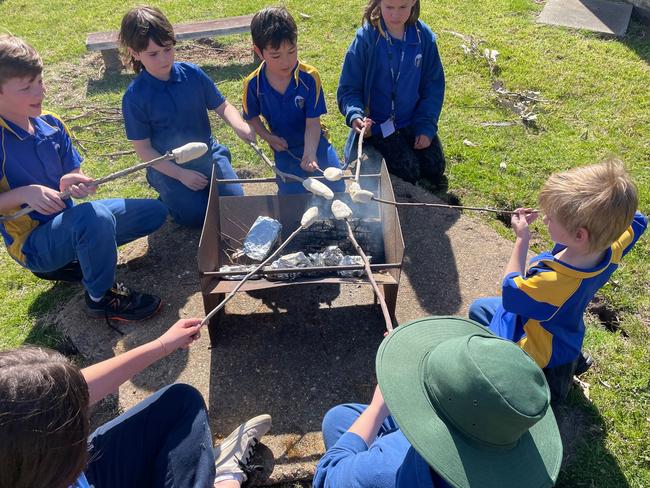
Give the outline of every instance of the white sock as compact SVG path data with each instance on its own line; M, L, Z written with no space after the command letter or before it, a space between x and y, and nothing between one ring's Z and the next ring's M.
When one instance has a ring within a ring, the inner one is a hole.
M215 478L214 482L215 484L222 481L230 481L228 480L238 481L239 483L243 483L244 481L244 477L243 473L229 473L221 475L220 475Z

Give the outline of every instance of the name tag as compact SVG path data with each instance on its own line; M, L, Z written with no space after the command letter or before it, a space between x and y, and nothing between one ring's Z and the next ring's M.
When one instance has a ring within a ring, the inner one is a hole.
M383 137L386 138L395 132L395 127L392 118L387 119L384 123L380 124L380 127Z

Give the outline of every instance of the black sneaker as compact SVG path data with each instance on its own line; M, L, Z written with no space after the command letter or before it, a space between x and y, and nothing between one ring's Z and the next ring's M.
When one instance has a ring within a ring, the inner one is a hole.
M593 364L593 357L588 353L581 351L580 355L578 359L574 374L575 376L579 376L583 374L590 369Z
M135 292L130 290L121 283L117 283L114 287L109 290L99 302L94 302L86 291L85 296L86 308L87 314L94 318L104 318L108 320L135 321L147 319L155 314L160 309L162 302L160 298L154 295Z

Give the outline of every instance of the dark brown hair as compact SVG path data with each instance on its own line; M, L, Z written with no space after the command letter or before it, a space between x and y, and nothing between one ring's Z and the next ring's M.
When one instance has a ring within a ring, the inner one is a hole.
M135 59L128 51L129 47L134 52L139 53L146 50L150 40L162 47L169 44L176 45L176 40L172 25L162 12L158 8L147 6L139 6L132 9L123 17L119 34L119 40L124 52L123 55L126 66L131 66L134 71L138 74L143 68L141 62Z
M381 0L369 0L364 11L362 19L362 24L367 23L376 28L378 27L381 16L381 11L380 6ZM415 24L419 17L420 11L420 0L416 0L414 5L411 10L411 14L406 22L407 25Z
M0 34L0 93L2 90L2 85L11 78L25 78L29 77L32 80L42 73L43 67L42 59L38 54L35 49L20 38L7 34Z
M253 43L260 51L268 48L277 49L285 42L295 45L297 41L297 26L293 18L286 8L282 7L267 7L257 12L254 16L251 22L251 32Z
M71 364L60 354L46 349L34 347L23 347L18 349L0 352L0 488L66 488L73 484L86 466L87 458L87 438L89 433L88 408L89 399L87 385L79 369Z

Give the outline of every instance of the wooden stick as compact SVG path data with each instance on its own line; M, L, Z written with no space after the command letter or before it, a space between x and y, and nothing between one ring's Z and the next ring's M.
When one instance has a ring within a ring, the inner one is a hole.
M269 166L285 183L287 178L302 183L304 179L295 175L283 172L276 167L268 158L263 152L254 142L249 142L250 145L261 159Z
M363 250L355 238L349 222L346 218L344 221L346 225L349 238L356 250L363 260L366 273L380 304L384 317L386 328L389 334L393 331L392 319L382 293L381 292L373 276L369 261Z
M357 165L355 175L355 182L359 182L362 154L363 140L365 133L366 129L365 124L364 126L359 134L359 137L357 147Z
M174 155L170 152L167 153L150 161L142 162L130 167L116 172L88 183L87 186L91 187L95 187L114 180L134 172L148 167L162 160L174 159ZM0 222L8 221L12 221L33 211L34 210L31 206L27 206L13 214L6 216L0 216ZM70 198L72 193L68 190L59 193L59 197L63 200Z
M208 313L201 323L202 326L207 324L214 315L225 306L227 302L231 299L246 281L256 273L271 260L290 243L292 239L296 237L304 227L300 226L278 247L279 248L263 261L254 269L247 274L225 298L213 310Z
M431 207L455 209L468 210L481 211L504 214L516 214L516 211L504 210L480 207L474 207L454 205L433 203L411 202L396 202L383 199L373 196L371 199L381 203L393 205L399 207ZM534 210L530 213L535 213L539 212L538 210Z

